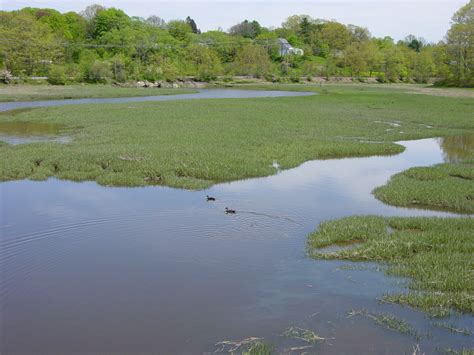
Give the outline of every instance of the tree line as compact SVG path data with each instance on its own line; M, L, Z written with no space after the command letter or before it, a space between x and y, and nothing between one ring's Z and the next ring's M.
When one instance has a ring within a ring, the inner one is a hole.
M291 15L279 28L267 28L254 20L246 20L233 26L226 32L221 30L201 32L193 19L166 21L156 15L145 18L129 16L121 9L92 5L80 13L71 12L61 13L52 9L26 8L16 11L0 11L0 67L5 78L6 72L18 77L47 76L52 84L63 84L67 82L124 82L129 80L172 81L185 77L192 77L197 80L209 81L221 76L245 75L276 81L298 81L303 78L343 76L356 78L362 81L373 78L380 82L415 82L424 83L435 77L440 84L456 86L474 86L474 0L470 1L452 16L451 27L443 40L438 43L427 43L424 39L411 35L397 42L390 37L376 38L364 27L313 18L308 15ZM279 38L284 38L294 47L303 49L304 55L281 55Z

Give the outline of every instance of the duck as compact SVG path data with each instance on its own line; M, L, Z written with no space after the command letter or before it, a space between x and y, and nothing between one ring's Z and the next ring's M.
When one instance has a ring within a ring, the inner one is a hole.
M235 210L231 209L230 209L227 207L225 207L225 213L228 214L235 214L236 212Z
M215 201L217 200L213 197L208 195L206 195L206 200L209 201Z

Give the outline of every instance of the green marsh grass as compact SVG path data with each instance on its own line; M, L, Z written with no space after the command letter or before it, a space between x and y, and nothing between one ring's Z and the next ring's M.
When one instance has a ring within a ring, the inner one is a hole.
M271 344L264 342L263 338L254 337L250 337L240 340L227 340L221 341L215 344L216 350L212 353L225 353L247 355L269 355L273 353L273 347Z
M455 333L462 334L467 336L471 334L471 332L469 328L461 328L453 324L444 322L433 322L432 324L437 327L442 328L448 330L453 333Z
M372 320L378 325L386 329L398 332L404 334L408 334L419 338L418 332L406 321L390 314L384 313L378 313L370 312L363 310L353 310L348 313L348 317L358 316L362 316Z
M474 163L469 163L452 163L442 164L431 167L420 167L412 168L401 173L394 175L386 185L379 187L374 190L374 195L380 200L391 205L402 206L424 206L436 209L446 209L461 213L474 213Z
M443 349L442 352L443 354L450 355L474 355L474 348L469 349L465 348L461 349Z
M284 336L291 339L298 339L310 344L315 344L320 342L326 340L326 338L321 337L314 332L314 331L302 328L296 327L289 327L283 332L282 336Z
M382 90L334 87L319 95L305 97L205 100L82 105L44 108L7 112L0 114L0 122L25 121L59 124L63 127L62 133L73 137L70 144L40 143L13 146L0 145L0 180L29 179L41 180L52 176L77 181L94 180L103 185L128 186L161 185L192 189L206 188L216 183L269 175L276 172L271 163L276 160L282 169L292 168L308 160L317 159L397 154L404 149L394 141L467 133L474 130L472 115L474 100L464 98L436 97L417 95L386 89ZM394 130L387 122L399 121L401 128ZM428 124L432 129L419 124Z
M474 252L474 218L395 217L387 218L378 216L355 216L321 223L318 230L309 235L308 250L312 257L322 259L337 259L357 261L374 261L388 264L386 271L389 275L405 277L411 280L408 293L385 295L385 300L421 308L435 316L447 316L452 309L467 313L474 313L474 260L472 256ZM332 245L349 242L356 241L360 243L357 248L345 249L332 253L319 253L318 249Z

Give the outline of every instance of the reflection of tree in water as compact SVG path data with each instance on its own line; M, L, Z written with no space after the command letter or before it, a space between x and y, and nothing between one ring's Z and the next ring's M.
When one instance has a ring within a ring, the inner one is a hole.
M36 122L2 122L0 125L0 133L10 135L21 136L44 135L54 135L59 133L60 127L55 124Z
M470 135L456 136L445 137L439 139L439 144L443 151L445 161L450 162L457 162L474 157L474 134L468 134Z

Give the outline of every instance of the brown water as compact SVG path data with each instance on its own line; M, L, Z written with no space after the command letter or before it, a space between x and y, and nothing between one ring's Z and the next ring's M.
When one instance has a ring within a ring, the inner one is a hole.
M63 143L66 143L70 141L70 137L60 135L62 127L56 124L48 123L25 121L11 121L9 122L0 122L0 140L12 145L38 142L51 141Z
M452 216L448 213L390 207L376 200L371 193L374 187L384 184L391 175L413 166L433 165L449 158L453 151L435 139L401 142L408 149L398 156L312 161L269 177L217 185L206 191L193 192L163 187L125 188L102 187L92 182L78 183L50 179L45 182L13 181L0 184L1 201L0 296L1 325L0 354L66 354L70 353L119 354L197 354L213 352L217 341L257 336L276 346L277 352L306 343L280 336L287 327L296 326L313 330L322 337L333 338L314 346L308 353L353 354L387 354L412 353L414 344L419 344L424 353L431 354L442 348L472 347L473 337L453 333L433 326L433 321L420 312L394 305L379 304L376 299L388 292L406 290L406 280L386 277L376 264L312 260L305 256L306 235L322 221L357 214ZM390 313L406 319L424 336L420 339L383 329L364 317L346 317L351 309ZM474 317L458 316L448 322L474 330ZM236 215L224 215L225 206L238 210ZM217 202L205 202L206 194L217 197Z

